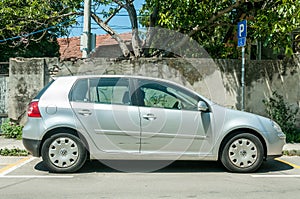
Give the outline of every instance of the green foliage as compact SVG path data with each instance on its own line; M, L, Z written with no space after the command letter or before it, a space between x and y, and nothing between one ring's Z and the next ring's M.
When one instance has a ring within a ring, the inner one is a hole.
M11 57L15 57L19 56L26 57L51 57L59 55L59 47L56 40L57 36L67 35L67 29L71 24L75 23L75 16L70 16L62 17L63 15L76 10L80 7L81 0L6 0L0 0L0 16L1 14L0 23L0 40L4 40L15 37L19 37L14 39L0 42L0 61L7 61ZM46 30L36 34L28 35L41 30ZM53 26L56 28L46 29Z
M4 136L4 137L8 138L12 138L21 139L22 137L22 130L23 126L21 126L13 122L11 122L8 118L6 121L2 123L1 128L2 132Z
M0 149L0 155L3 156L25 156L29 155L29 152L25 150L17 148L11 149L3 148L5 149Z
M260 41L268 48L272 48L277 52L283 50L288 55L292 54L292 43L291 32L300 26L300 0L282 0L268 1L260 0L236 1L228 0L216 1L206 0L202 1L192 0L145 0L144 5L140 12L139 20L145 26L158 26L190 35L205 48L212 57L217 58L238 58L240 53L238 53L236 34L236 23L242 19L248 19L248 31L247 42ZM76 22L76 16L82 14L83 0L2 0L0 3L0 41L17 36L22 36L15 39L0 43L0 61L8 61L8 57L15 57L19 56L26 57L46 57L58 56L58 45L56 41L56 37L68 35L68 28ZM119 7L127 11L132 26L137 26L136 19L136 12L134 8L129 6L134 1L116 0L94 0L92 8L93 12L101 15L102 19L109 20L120 11ZM27 35L50 27L56 27L38 33L33 35ZM99 6L105 6L105 9L99 10ZM300 35L295 35L296 40ZM150 19L156 22L150 23ZM298 48L299 44L293 45ZM107 30L106 25L103 29Z
M247 19L248 23L248 28L247 43L256 40L261 41L265 47L272 48L277 52L283 49L288 56L293 53L291 48L292 44L291 35L292 31L300 27L300 0L281 0L269 1L259 0L237 1L228 0L218 1L214 1L206 0L202 1L192 0L146 0L141 13L142 15L141 22L145 27L149 26L149 21L154 18L153 13L158 10L157 20L156 25L190 35L204 47L212 57L223 58L237 58L237 41L236 37L237 31L237 23L243 19Z
M299 13L300 5L300 0L288 0L280 1L278 0L271 3L265 3L265 8L256 10L256 16L254 20L250 21L250 25L252 32L253 38L258 39L263 41L263 45L267 47L273 47L274 50L278 52L283 48L285 50L285 54L290 55L293 53L293 49L291 47L292 38L291 37L291 32L296 29L300 27L300 11Z
M0 57L0 61L4 61L5 62L9 60L9 58L14 57L58 57L59 55L59 46L56 40L50 39L52 40L48 40L48 38L44 38L37 42L23 43L21 43L16 46L12 45L9 45L10 41L5 44L0 44L0 50L1 52Z
M299 110L298 108L294 108L290 105L285 102L283 98L283 96L279 95L275 90L272 95L274 96L272 97L271 97L267 100L263 100L264 106L265 104L267 114L275 121L280 125L284 133L286 134L287 138L287 142L300 142L300 133L298 132L297 132L295 124L296 120L296 116Z

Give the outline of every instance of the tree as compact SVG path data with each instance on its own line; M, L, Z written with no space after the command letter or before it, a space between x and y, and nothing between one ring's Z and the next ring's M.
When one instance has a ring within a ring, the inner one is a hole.
M58 46L55 39L59 36L67 35L67 29L70 25L75 23L75 17L79 15L83 15L83 7L82 0L4 0L0 2L0 11L1 15L0 22L1 29L0 30L0 48L3 53L0 58L0 60L8 60L9 57L16 56L52 56L58 55ZM96 14L97 9L90 15L98 25L109 34L118 42L125 57L139 57L141 52L141 42L138 33L138 25L137 14L132 0L93 0L94 8L103 5L109 6L109 11L102 11L103 19ZM109 22L121 9L124 9L128 12L132 28L132 38L133 52L131 52L122 40L117 32L112 29L108 24Z
M23 0L2 0L0 3L0 11L1 15L0 22L0 49L1 53L0 57L0 61L8 61L9 57L14 57L18 56L27 57L36 56L34 57L55 56L59 56L59 47L56 40L57 36L65 35L69 25L75 22L75 18L70 16L64 17L64 14L77 10L80 6L80 0Z
M278 51L284 48L286 54L292 54L292 44L291 35L292 31L299 27L300 23L300 0L232 0L214 1L206 0L202 1L194 0L146 0L142 13L145 16L141 22L146 26L151 25L151 19L155 19L156 25L181 32L190 36L200 43L213 57L237 58L236 47L236 23L243 19L248 19L248 41L262 41L263 45Z
M137 12L133 4L134 0L93 0L93 7L105 6L108 8L101 12L96 9L90 14L95 22L118 42L123 54L124 58L131 58L144 56L173 55L162 50L151 49L151 45L160 34L154 27L160 27L169 29L174 31L178 31L191 37L202 45L213 57L230 58L237 58L238 56L236 45L236 26L237 22L243 19L248 19L248 43L255 41L260 41L266 46L278 51L283 48L286 54L292 54L292 41L291 32L300 26L300 0L229 0L217 1L205 0L201 1L195 0L146 0L140 14L144 17L138 18ZM22 55L30 55L29 49L37 49L43 42L45 47L57 37L63 35L67 35L67 29L71 24L75 23L75 16L83 15L83 7L82 0L4 0L0 2L0 12L2 15L0 22L1 27L0 34L5 42L0 44L0 48L12 47L11 48L15 56ZM112 18L118 14L121 10L125 10L128 14L131 24L132 32L132 50L129 49L117 32L110 27L109 23ZM189 40L185 37L179 42L173 42L169 39L168 48L173 49L179 49ZM143 37L139 34L138 23L139 18L142 24L149 30ZM22 35L15 40L6 40L16 35ZM48 53L40 53L41 56ZM43 51L38 50L39 53Z
M44 46L48 46L49 41L54 41L56 37L67 34L67 29L71 24L75 23L75 16L83 15L83 9L82 0L45 1L39 0L24 0L26 1L16 0L12 1L8 0L3 0L0 5L3 16L0 23L3 28L0 31L2 38L2 48L9 46L11 51L7 51L5 59L11 56L27 56L36 55L45 56L42 50L49 49L51 45L47 48L43 47L39 49L44 42ZM166 31L159 32L154 28L155 24L151 19L149 30L143 40L139 33L137 12L135 8L132 0L93 0L93 7L105 6L108 8L99 13L99 10L95 9L91 13L92 19L104 30L109 34L118 42L123 54L124 58L132 58L144 56L157 56L162 54L172 56L172 53L166 53L161 50L151 49L152 43L156 42L156 46L160 46L160 41L165 40L169 41L163 47L170 49L170 47L174 42L169 38L165 38ZM117 32L110 27L109 23L112 18L118 14L121 10L125 10L128 14L131 23L132 33L132 50L126 45ZM11 39L9 39L15 35L20 35ZM54 54L55 50L49 52ZM168 32L166 36L171 36ZM35 50L37 51L30 51L30 49Z

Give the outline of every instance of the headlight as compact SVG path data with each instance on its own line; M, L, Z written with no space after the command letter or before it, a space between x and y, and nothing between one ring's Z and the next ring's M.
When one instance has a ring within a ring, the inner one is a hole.
M272 121L272 125L274 129L278 132L282 132L282 129L281 128L276 122Z
M275 129L278 134L279 137L284 138L286 137L284 133L283 133L281 128L276 122L272 121L272 125L274 129Z

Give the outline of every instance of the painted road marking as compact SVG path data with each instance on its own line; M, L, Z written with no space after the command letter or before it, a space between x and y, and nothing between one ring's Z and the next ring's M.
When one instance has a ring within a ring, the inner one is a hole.
M293 167L293 168L300 169L300 166L289 162L278 158L275 158L275 160L283 163Z
M1 169L0 170L0 177L2 177L11 172L34 160L36 158L34 157L26 157L12 164L10 164L5 167Z
M300 175L288 175L280 174L282 175L277 175L273 174L275 175L251 175L251 177L256 178L300 178ZM278 158L275 158L275 160L288 165L294 168L299 169L300 169L300 166L289 162Z
M300 178L300 175L287 175L281 174L283 175L251 175L251 177L256 178Z
M6 175L13 171L36 159L35 157L26 157L12 164L10 164L5 167L1 169L0 170L0 178L66 178L72 178L75 176L65 175L51 175L53 176L45 175Z
M0 176L0 178L72 178L75 176L71 176L63 175L58 176L52 175L54 176L46 175L7 175L9 176L5 175L7 176Z

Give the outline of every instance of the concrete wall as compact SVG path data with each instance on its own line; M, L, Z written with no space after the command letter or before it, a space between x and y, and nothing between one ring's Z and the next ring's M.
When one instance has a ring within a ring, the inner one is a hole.
M240 109L240 76L241 60L235 60L190 59L149 59L127 60L120 61L111 59L97 58L82 60L58 62L60 61L56 58L25 59L15 58L10 60L9 93L8 107L9 117L20 120L20 116L25 113L27 105L32 97L54 76L86 74L115 74L142 75L171 80L193 89L202 95L220 104L230 108ZM258 114L265 115L264 107L262 100L269 96L274 89L280 94L284 96L287 102L296 106L300 107L300 65L299 56L296 56L292 59L281 61L256 61L246 62L246 110ZM300 126L300 117L298 113L298 126Z
M7 96L7 90L8 80L8 76L2 75L0 75L0 116L8 114L7 113L7 104L6 102L8 101Z

